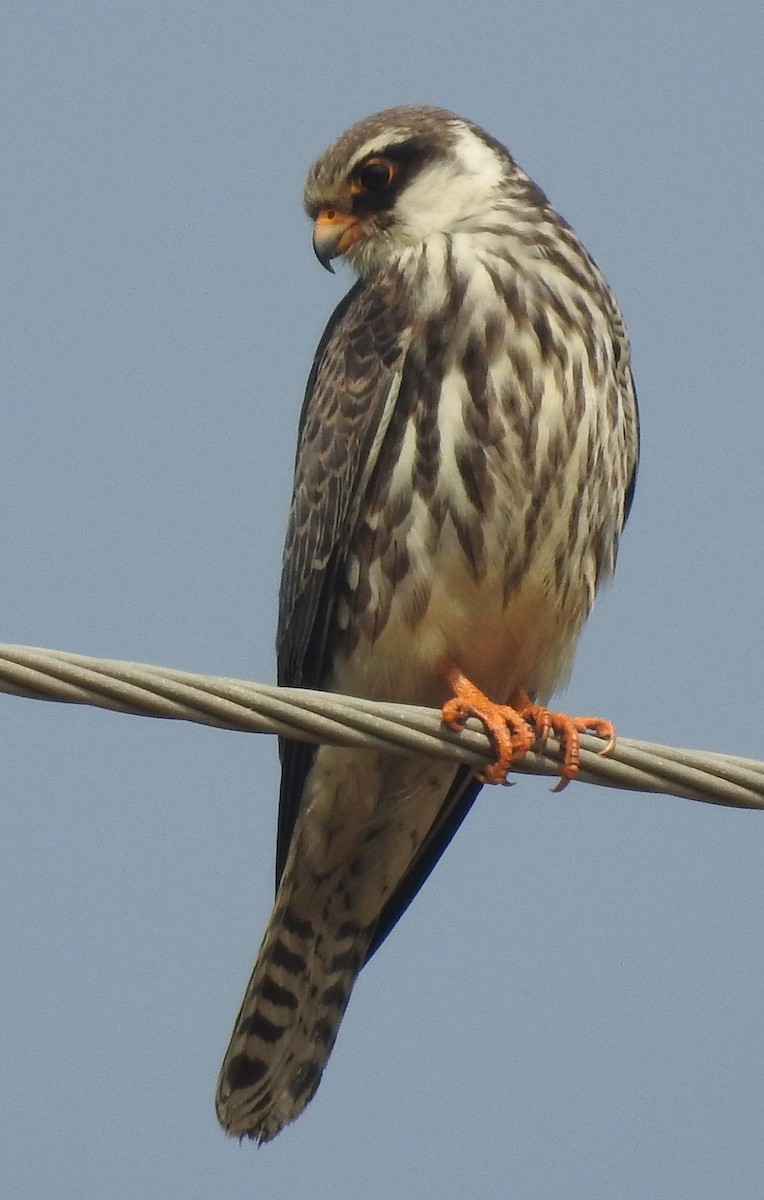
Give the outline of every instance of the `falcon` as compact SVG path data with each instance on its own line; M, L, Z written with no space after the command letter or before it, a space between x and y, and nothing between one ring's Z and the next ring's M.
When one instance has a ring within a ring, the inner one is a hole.
M332 315L315 357L304 400L284 560L277 645L279 683L383 700L442 707L444 722L456 729L470 716L480 717L496 748L496 761L483 772L411 755L283 742L275 904L220 1073L216 1112L228 1133L267 1141L300 1114L317 1089L357 975L402 915L470 809L483 782L499 782L534 743L555 732L564 747L563 782L577 773L579 732L589 730L612 742L610 721L565 716L546 707L553 691L567 679L576 644L598 588L614 571L618 542L632 499L638 455L638 419L627 332L617 303L602 274L570 228L500 142L469 121L435 107L398 107L361 120L337 139L309 170L304 196L316 254L325 267L342 255L360 277Z

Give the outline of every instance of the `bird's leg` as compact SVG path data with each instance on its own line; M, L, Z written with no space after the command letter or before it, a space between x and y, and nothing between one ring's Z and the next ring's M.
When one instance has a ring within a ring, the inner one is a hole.
M537 741L542 748L551 732L559 739L563 753L561 779L555 790L561 790L578 773L580 762L580 734L589 732L607 741L601 753L606 755L615 745L615 727L609 720L592 717L571 717L564 713L551 711L533 702L524 690L518 689L512 696L509 705L494 703L456 667L448 667L442 675L454 694L442 707L443 723L458 731L469 717L476 717L484 726L496 749L496 760L477 774L486 783L504 783L509 768L524 757Z
M612 751L616 742L616 734L614 724L606 719L594 717L571 717L564 713L551 711L533 702L525 691L518 689L511 698L512 707L534 727L539 744L542 748L550 733L554 733L560 742L563 756L560 781L554 790L559 792L577 775L580 764L580 734L590 733L607 741L600 753L604 755Z
M443 677L453 692L453 696L442 706L442 719L447 726L458 732L468 718L475 717L481 721L496 750L496 760L477 773L480 780L486 783L504 783L511 764L520 760L533 746L536 734L533 727L525 717L512 706L499 704L492 701L457 668L448 667L443 673Z

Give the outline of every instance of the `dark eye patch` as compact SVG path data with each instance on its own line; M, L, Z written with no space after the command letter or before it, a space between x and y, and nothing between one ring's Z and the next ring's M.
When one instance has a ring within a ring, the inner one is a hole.
M393 144L380 152L379 156L389 159L396 163L403 169L417 169L438 156L438 148L430 141L421 137L416 137L403 142Z
M386 211L393 207L398 195L415 173L429 161L437 156L437 148L424 138L412 138L407 141L382 147L357 169L356 178L364 190L353 196L352 209L354 214Z

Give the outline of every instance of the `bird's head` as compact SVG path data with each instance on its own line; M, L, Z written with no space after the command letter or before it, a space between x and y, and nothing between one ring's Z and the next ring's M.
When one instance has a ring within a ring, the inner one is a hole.
M344 255L360 275L367 276L434 234L449 234L483 221L506 192L508 182L518 171L506 149L476 126L447 111L422 105L389 109L360 121L340 136L310 168L304 194L305 209L314 222L313 246L320 262L331 271L331 259Z

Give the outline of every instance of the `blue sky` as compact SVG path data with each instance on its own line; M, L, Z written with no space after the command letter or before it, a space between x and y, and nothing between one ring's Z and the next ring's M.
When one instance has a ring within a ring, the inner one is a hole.
M325 5L27 3L7 3L0 18L3 240L0 639L271 681L278 578L299 404L315 345L350 276L331 278L315 263L300 200L306 166L351 121L400 102L439 103L479 122L507 144L580 234L616 289L630 326L643 421L643 467L616 578L588 625L564 704L613 716L623 734L761 757L762 311L763 9L752 4L663 4L447 4ZM270 907L277 784L274 740L2 697L0 883L3 1112L0 1128L0 1188L8 1197L365 1197L675 1198L757 1200L764 1192L764 1041L761 1030L764 827L761 815L575 786L557 797L538 779L486 791L425 890L358 984L319 1095L298 1123L261 1151L223 1138L212 1105L217 1069Z

